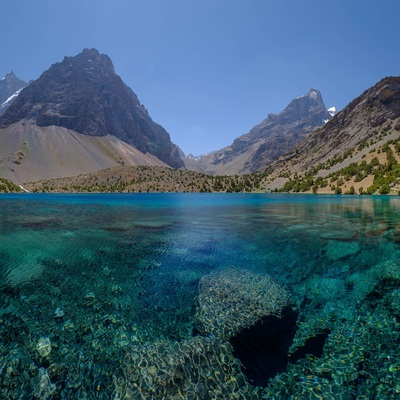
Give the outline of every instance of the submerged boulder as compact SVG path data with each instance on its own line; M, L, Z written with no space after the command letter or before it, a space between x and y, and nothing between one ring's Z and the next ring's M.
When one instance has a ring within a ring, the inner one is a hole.
M344 241L330 240L327 247L327 258L332 261L336 261L358 253L361 249L358 242L352 241L348 242Z
M41 357L48 357L50 353L52 348L50 339L47 337L41 337L38 341L36 346L37 350Z
M115 384L114 399L131 398L136 399L160 399L164 398L173 399L190 399L194 400L211 399L252 399L252 388L247 382L241 370L241 363L232 354L233 350L231 345L216 338L196 336L180 342L168 342L148 343L142 346L138 346L125 356L123 373L114 380Z
M288 350L292 342L296 326L297 314L291 307L287 291L270 277L239 268L229 267L214 272L201 278L199 284L198 305L195 317L195 336L179 341L169 341L149 343L133 347L123 361L124 366L120 377L114 377L115 387L114 398L168 398L201 400L206 399L256 399L258 390L252 384L265 384L267 380L278 372L285 370L288 358ZM262 351L262 357L257 356ZM249 347L250 342L255 344ZM273 347L279 347L278 351Z
M33 388L35 398L44 400L48 400L52 399L56 391L56 385L51 382L48 372L45 368L39 368L38 375L31 380L31 384Z
M400 288L400 263L396 261L385 261L385 262L372 266L371 268L363 272L356 272L347 278L346 285L351 289L352 295L357 301L362 301L367 300L370 302L376 302ZM396 298L395 293L393 298Z
M243 329L251 326L264 317L271 315L279 316L282 310L288 303L289 297L286 290L269 276L234 267L229 267L214 272L203 277L199 283L198 307L195 317L195 327L203 335L211 334L226 340L239 333Z

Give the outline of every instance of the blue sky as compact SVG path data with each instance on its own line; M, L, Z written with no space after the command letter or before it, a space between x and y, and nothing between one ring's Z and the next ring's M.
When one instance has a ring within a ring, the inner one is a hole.
M314 0L33 0L15 0L4 2L1 6L0 77L12 70L23 80L35 79L52 64L79 53L84 48L95 48L111 57L117 73L133 90L148 110L153 119L169 132L173 141L187 153L199 154L224 147L259 123L271 112L280 112L293 98L303 95L312 87L320 90L327 107L335 106L340 110L365 90L387 75L400 75L400 2L396 0L366 2L361 0L318 1Z

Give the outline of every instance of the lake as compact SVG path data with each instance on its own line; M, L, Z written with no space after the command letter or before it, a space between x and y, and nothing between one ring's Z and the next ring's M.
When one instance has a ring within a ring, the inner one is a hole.
M6 399L162 399L344 399L399 398L400 394L400 198L385 196L344 196L249 194L165 194L56 195L44 194L0 195L0 397Z

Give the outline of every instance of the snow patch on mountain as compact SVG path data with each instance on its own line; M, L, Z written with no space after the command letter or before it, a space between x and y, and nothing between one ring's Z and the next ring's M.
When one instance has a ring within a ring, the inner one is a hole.
M333 117L334 116L337 114L337 110L336 107L331 107L327 109L328 113Z
M5 101L1 104L0 108L5 106L12 101L18 96L22 89L22 88L18 90Z

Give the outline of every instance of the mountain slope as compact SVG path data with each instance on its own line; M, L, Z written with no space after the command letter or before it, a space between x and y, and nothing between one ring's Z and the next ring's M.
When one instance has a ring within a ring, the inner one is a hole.
M35 81L23 90L11 106L0 119L0 127L4 128L23 120L35 123L38 127L57 126L90 136L103 136L112 135L122 140L145 154L149 153L170 166L176 168L183 167L183 162L178 153L178 149L171 141L168 133L159 125L152 120L147 111L130 88L125 85L121 79L115 72L110 58L94 49L86 49L75 57L65 57L62 62L54 64Z
M192 158L186 160L186 168L217 174L241 174L253 172L264 168L299 143L314 130L333 117L325 107L320 91L311 88L307 94L291 101L289 105L279 114L269 114L267 118L257 125L248 133L236 139L230 146L202 157L198 161Z
M22 89L28 85L28 83L20 79L15 75L13 71L10 71L5 77L0 80L0 117L6 111L8 107L10 107L13 102L16 98Z
M312 168L321 163L355 149L355 147L379 136L383 131L400 130L400 77L386 77L351 102L328 123L314 132L299 145L276 162L271 168L277 170L305 171Z
M367 90L354 100L340 112L328 123L314 132L293 150L269 166L271 184L270 188L277 187L285 182L281 177L291 178L295 175L325 176L354 162L358 162L370 152L382 146L389 140L396 140L400 134L400 77L386 77Z
M160 166L167 167L167 165L149 153L145 155L134 147L111 135L97 137L81 134L65 128L56 126L40 127L33 123L25 122L20 122L0 130L0 176L19 184L26 182L49 178L63 177L89 173L102 169L123 165L133 166L138 165Z

